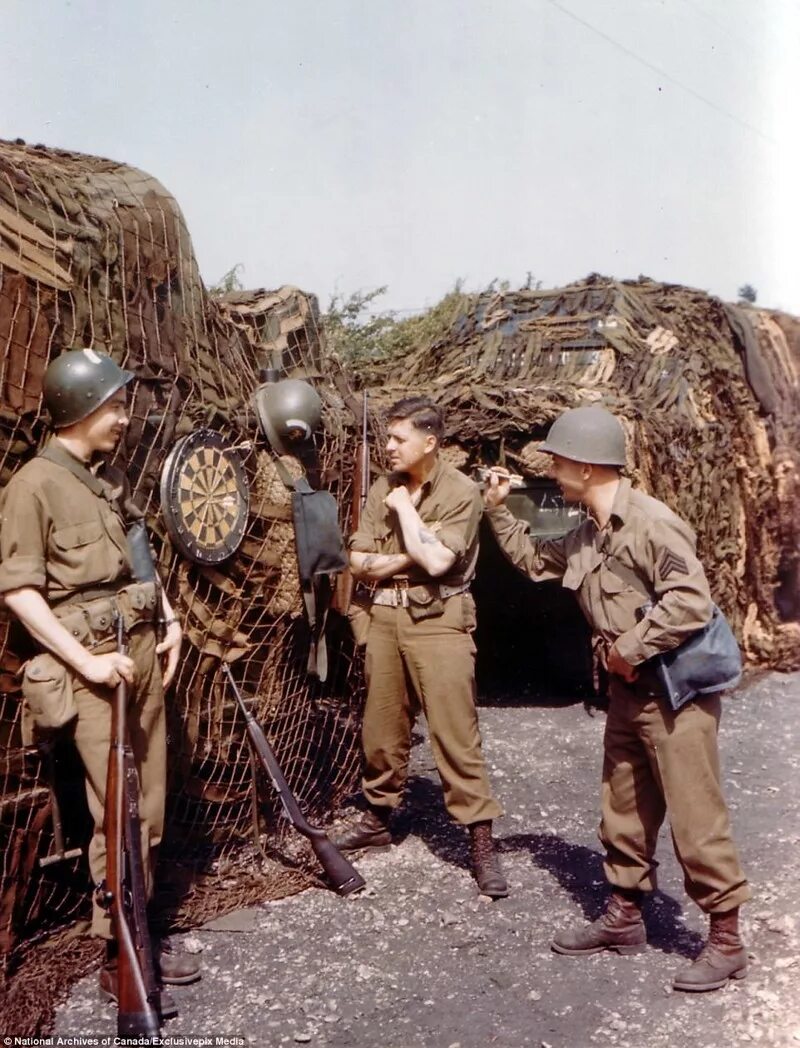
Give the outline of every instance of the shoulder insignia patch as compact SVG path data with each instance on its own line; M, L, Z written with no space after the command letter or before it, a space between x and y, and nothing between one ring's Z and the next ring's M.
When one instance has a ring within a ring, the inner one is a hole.
M688 574L688 564L682 557L668 549L663 553L658 566L659 574L662 579L666 579L673 573L684 575Z

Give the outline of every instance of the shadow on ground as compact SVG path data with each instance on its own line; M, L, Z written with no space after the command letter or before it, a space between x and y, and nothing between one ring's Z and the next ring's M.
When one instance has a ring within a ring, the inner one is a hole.
M496 839L501 853L526 852L533 865L549 873L572 898L587 922L597 919L604 911L609 892L603 868L603 858L600 852L568 841L553 834L511 834ZM414 776L409 779L404 805L393 821L392 830L395 841L400 844L411 832L420 839L435 857L463 869L469 869L468 839L464 828L452 822L444 806L440 786L426 777ZM650 946L665 953L694 958L702 949L703 938L683 925L683 908L671 895L657 890L649 895L644 906L644 917Z

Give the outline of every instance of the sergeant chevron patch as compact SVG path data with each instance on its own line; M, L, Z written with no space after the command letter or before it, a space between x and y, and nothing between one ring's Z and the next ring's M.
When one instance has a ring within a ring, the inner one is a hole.
M678 574L684 575L688 574L688 564L682 557L668 549L664 551L659 563L659 574L662 579L667 579L673 571Z

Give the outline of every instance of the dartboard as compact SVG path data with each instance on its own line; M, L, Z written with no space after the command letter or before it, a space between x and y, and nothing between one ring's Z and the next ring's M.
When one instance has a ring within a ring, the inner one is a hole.
M216 564L231 556L239 546L247 523L249 500L247 479L240 460L221 435L214 430L200 429L178 440L169 453L162 470L160 487L162 510L168 532L175 546L188 558L200 564Z

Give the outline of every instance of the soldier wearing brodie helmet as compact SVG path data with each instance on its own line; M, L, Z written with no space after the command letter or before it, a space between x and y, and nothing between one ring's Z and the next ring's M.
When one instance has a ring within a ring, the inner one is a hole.
M746 974L746 955L738 934L738 907L751 897L731 835L730 821L720 785L717 731L720 714L720 694L700 696L675 711L647 660L675 648L709 622L713 608L705 573L696 556L694 532L664 504L632 488L619 471L625 463L625 436L619 421L601 406L571 408L554 422L541 449L552 456L552 474L567 502L583 504L588 517L566 536L553 540L531 539L526 524L515 519L504 505L509 482L494 474L485 492L486 516L501 547L512 563L536 582L554 578L573 591L593 630L593 643L609 674L610 702L605 732L600 838L606 849L605 872L612 890L605 914L591 925L558 933L550 945L559 955L578 956L609 950L627 954L644 949L646 939L641 909L644 893L656 889L654 852L660 826L668 813L675 849L689 895L710 917L710 938L698 958L678 973L673 987L688 991L712 990ZM652 597L648 612L641 617L643 599L639 579Z
M51 362L45 374L43 384L43 396L53 429L59 430L83 420L92 412L103 404L135 377L133 373L122 369L108 356L90 349L65 352Z
M163 829L166 770L166 738L163 690L176 672L182 631L164 594L161 599L165 638L158 644L154 627L157 611L154 583L134 580L120 504L125 484L122 474L101 471L103 457L115 450L128 424L125 387L135 376L92 348L65 352L50 363L44 378L44 399L55 433L45 449L16 473L0 495L0 594L42 650L25 665L23 681L23 731L28 743L40 733L62 728L71 733L85 768L87 800L95 825L89 849L89 869L96 884L105 878L106 850L103 826L113 690L124 678L128 685L128 728L139 778L143 863L148 893L152 892L153 859ZM116 948L107 911L94 904L92 933L107 940L107 961L100 974L101 991L110 999L117 996ZM162 982L191 982L200 976L195 961L162 952L155 960ZM117 652L113 626L117 611L126 625L129 655ZM174 1003L162 996L162 1016L175 1014ZM161 654L165 658L162 683Z

